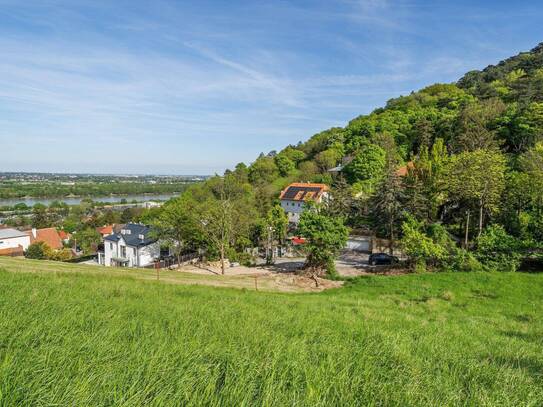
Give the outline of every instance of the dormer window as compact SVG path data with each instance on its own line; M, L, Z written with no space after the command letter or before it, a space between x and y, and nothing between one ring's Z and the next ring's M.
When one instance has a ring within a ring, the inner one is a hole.
M138 236L140 240L145 240L145 236L143 234L139 234L139 236Z
M122 231L121 229L121 234L125 235L129 235L131 234L131 230L127 229L123 229Z

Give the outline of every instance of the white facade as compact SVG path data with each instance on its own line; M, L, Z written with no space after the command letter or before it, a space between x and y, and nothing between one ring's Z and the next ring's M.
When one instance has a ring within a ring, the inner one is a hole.
M30 237L28 234L18 231L14 229L0 229L0 250L5 249L18 248L19 246L23 248L23 250L27 250L30 244Z
M372 236L350 236L347 242L346 249L350 251L361 252L371 253L372 241Z
M305 209L305 202L291 200L287 200L283 199L281 202L281 207L283 208L287 215L289 223L299 223L301 213L303 213Z
M98 261L106 266L144 267L153 264L154 260L160 256L160 244L155 242L145 246L136 247L128 245L122 236L117 242L114 242L106 240L104 242L104 258L103 263L100 260Z
M281 199L281 207L283 208L287 215L289 223L299 224L301 214L307 209L305 201L284 199ZM328 199L328 192L323 192L320 197L315 202L320 203Z

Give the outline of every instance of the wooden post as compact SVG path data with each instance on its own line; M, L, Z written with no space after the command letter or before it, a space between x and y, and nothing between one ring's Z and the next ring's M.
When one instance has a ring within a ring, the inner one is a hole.
M258 285L257 280L258 276L256 274L254 277L255 291L258 291Z
M159 281L160 277L160 263L159 261L155 261L155 267L157 275L157 281Z
M470 210L468 210L467 213L466 221L465 236L464 247L467 251L468 250L469 238L469 234L470 216Z

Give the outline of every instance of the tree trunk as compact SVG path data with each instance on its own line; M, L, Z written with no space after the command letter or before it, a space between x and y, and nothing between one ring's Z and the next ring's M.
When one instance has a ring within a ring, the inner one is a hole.
M389 250L389 254L392 256L394 252L393 245L394 247L394 220L392 219L390 223L390 233Z
M317 288L319 287L319 283L318 281L317 274L318 272L316 268L313 268L312 272L311 273L311 278L315 281L316 287Z
M180 251L177 255L178 264L177 267L179 270L181 267L181 253Z
M469 240L469 234L470 216L470 212L468 209L467 214L465 232L465 236L464 247L467 251L468 248Z
M484 209L482 201L480 204L479 211L479 228L478 237L480 237L482 233L483 227L483 211Z
M221 268L221 272L223 276L225 273L225 263L224 252L225 252L224 248L224 244L222 243L221 242L220 248L220 252Z

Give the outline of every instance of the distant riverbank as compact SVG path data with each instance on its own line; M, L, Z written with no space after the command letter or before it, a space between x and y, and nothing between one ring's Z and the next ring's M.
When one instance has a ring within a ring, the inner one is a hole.
M112 195L95 197L77 196L50 198L36 198L28 197L18 198L0 199L0 207L12 207L18 204L23 203L30 207L31 207L38 203L48 206L53 202L62 202L71 205L78 205L83 199L91 199L98 202L114 203L138 201L138 202L159 201L165 201L177 196L181 193L147 194L143 193L141 194Z

